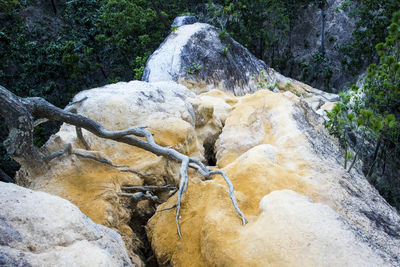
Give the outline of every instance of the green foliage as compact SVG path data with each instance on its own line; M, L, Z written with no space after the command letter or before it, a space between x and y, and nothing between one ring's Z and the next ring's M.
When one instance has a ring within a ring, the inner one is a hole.
M307 83L311 84L316 81L320 81L323 85L321 89L329 92L331 87L331 83L330 81L333 74L333 69L332 71L330 60L324 54L320 52L316 52L309 60L298 62L299 67L300 71L299 79Z
M71 0L63 3L57 15L49 18L44 6L41 1L24 1L0 0L0 59L2 63L0 67L0 84L20 96L36 96L43 97L52 103L61 107L66 105L71 99L73 95L82 90L122 80L127 81L141 78L147 58L157 47L168 33L164 26L159 20L150 2L143 0L126 0L122 1L110 0ZM43 21L35 21L27 25L24 16L19 13L28 6L34 9L39 9L42 16ZM44 125L42 130L35 130L35 144L40 146L51 133ZM4 146L0 145L1 168L6 169L10 166L15 166L5 154ZM1 142L5 139L8 131L4 130L0 134ZM170 14L173 18L176 13Z
M226 30L223 30L219 32L219 38L222 40L226 40L227 36L228 38L228 32L227 34Z
M344 148L349 146L350 134L360 137L360 141L356 144L357 150L362 152L361 156L366 164L366 173L372 183L376 184L381 193L390 197L388 201L400 208L400 188L387 185L396 182L384 178L389 165L396 170L400 165L400 131L400 61L400 11L394 13L392 23L388 31L388 35L385 42L376 45L377 54L380 58L379 64L372 64L368 67L363 87L359 88L354 84L349 92L340 94L341 100L335 106L332 111L328 113L329 120L326 125L330 132L337 137ZM397 179L397 173L389 174L390 179Z
M194 74L200 71L203 67L201 64L194 62L190 65L191 66L186 67L186 70L187 74Z
M352 1L348 0L342 2L336 7L335 11L338 12L341 10L346 11L348 11L351 5L353 4Z
M260 73L259 75L252 78L252 80L256 82L257 84L257 88L260 89L268 89L272 91L276 88L277 88L278 84L275 80L274 84L269 81L267 76L264 71L260 71Z
M0 0L0 12L3 13L3 12L7 14L13 13L12 12L12 10L18 7L18 0Z
M221 53L222 53L223 56L227 57L228 53L228 52L231 48L231 44L226 45L228 46L224 46L224 47Z
M45 131L43 127L39 125L34 128L34 137L33 141L35 146L40 147L47 141L45 140L47 140Z
M376 57L375 49L375 45L384 41L388 33L388 26L390 25L393 11L400 9L400 1L386 0L361 0L359 1L344 1L341 6L353 17L356 19L356 29L353 33L353 42L347 45L340 47L340 51L345 57L342 62L346 70L354 74L359 74L360 69L374 61ZM357 7L352 9L345 8L354 3L352 2L356 2Z

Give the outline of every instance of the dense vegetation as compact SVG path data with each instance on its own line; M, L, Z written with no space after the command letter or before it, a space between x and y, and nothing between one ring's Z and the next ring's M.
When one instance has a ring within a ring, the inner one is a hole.
M326 124L331 133L338 137L346 151L344 164L347 168L347 161L351 159L353 163L358 156L364 160L364 171L371 183L375 185L383 196L393 205L400 209L400 182L399 178L400 154L400 39L400 11L393 15L392 23L389 28L389 32L385 42L376 44L377 54L380 58L378 64L371 64L368 68L361 89L355 84L350 92L341 94L341 101L336 104L332 111L328 115L330 119ZM355 154L348 151L349 146L355 149ZM354 163L348 166L350 170Z
M160 44L171 30L168 26L177 15L189 14L197 16L201 21L213 24L221 29L221 39L229 34L269 65L286 75L299 79L328 91L332 91L331 80L332 75L331 58L325 52L325 44L334 42L334 37L325 36L324 12L330 0L263 0L243 1L239 0L189 1L166 0L162 1L130 0L49 0L0 0L0 84L20 96L41 96L58 106L65 106L73 95L82 90L114 82L140 79L147 58ZM343 1L338 8L353 17L357 23L352 42L334 49L341 52L343 69L355 76L361 73L371 63L380 63L371 66L368 70L362 95L342 94L342 102L331 115L332 120L331 131L338 136L348 152L349 167L352 161L349 147L355 147L355 154L365 160L365 172L392 204L399 205L399 195L389 188L400 188L392 183L398 175L387 170L395 170L399 163L395 160L389 160L399 155L398 137L400 130L398 126L399 104L397 67L399 55L396 46L394 26L389 27L393 11L400 9L400 1L386 0L358 0L354 1ZM294 60L292 38L296 25L302 23L300 13L306 10L313 10L315 16L322 16L319 34L320 44L304 42L304 48L311 47L315 52L302 61ZM35 144L42 145L48 135L57 128L56 124L46 124L35 129ZM0 144L0 168L11 175L19 167L6 156L4 148ZM0 121L0 141L4 140L8 133L4 125ZM379 57L375 52L375 45L379 44ZM389 28L389 36L385 43Z

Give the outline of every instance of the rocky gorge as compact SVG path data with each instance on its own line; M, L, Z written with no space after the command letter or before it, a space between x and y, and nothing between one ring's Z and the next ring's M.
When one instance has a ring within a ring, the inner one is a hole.
M148 60L142 81L122 82L80 92L73 100L86 99L76 105L76 113L86 116L112 130L123 130L135 126L147 127L158 144L200 160L214 169L222 169L233 183L238 204L249 222L243 226L229 199L228 188L221 176L208 180L193 171L189 171L190 183L183 197L180 218L182 238L178 236L173 206L177 201L176 189L180 183L179 163L138 148L99 137L83 129L81 139L74 126L66 124L41 149L51 154L71 143L72 151L50 161L47 168L33 175L23 165L16 177L17 183L30 189L4 184L0 187L0 263L6 266L53 266L57 264L85 266L235 266L397 266L400 261L400 216L366 180L360 169L361 161L348 173L343 167L343 153L338 143L324 128L325 111L332 107L337 95L329 94L282 75L265 65L232 38L220 39L218 29L202 22L181 26L173 31ZM125 194L128 186L165 186L167 190L151 191L158 198L134 199Z

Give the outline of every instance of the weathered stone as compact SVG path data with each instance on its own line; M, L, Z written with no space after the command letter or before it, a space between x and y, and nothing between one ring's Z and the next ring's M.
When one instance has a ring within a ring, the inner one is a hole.
M139 237L144 225L129 225L132 209L137 210L136 204L131 202L129 198L119 196L122 185L161 185L168 184L177 186L179 182L178 164L135 147L100 138L83 129L83 136L92 151L87 151L82 143L77 137L75 127L64 124L56 135L52 136L43 149L48 154L60 150L68 143L72 144L72 151L94 156L100 159L106 159L117 165L129 165L136 173L120 171L118 168L73 154L66 154L50 162L49 167L41 176L30 177L30 188L55 194L69 200L76 205L95 222L116 230L121 234L132 257L146 249ZM204 146L210 146L211 154L215 140L222 129L222 124L230 110L230 105L216 96L225 94L221 92L210 93L202 97L203 101L197 98L194 93L183 86L172 82L152 83L134 81L127 83L123 82L81 92L75 96L74 101L87 97L86 101L76 105L77 112L101 123L110 130L121 130L136 126L146 126L152 132L157 143L164 146L170 146L183 153L204 160ZM26 180L21 169L17 181ZM169 195L161 192L158 196L163 200ZM148 211L154 213L154 204L152 202Z
M340 7L346 2L341 0L327 0L325 7L325 38L324 42L325 52L325 56L329 61L329 67L332 72L332 75L329 80L331 87L325 89L336 90L340 90L344 89L352 83L356 81L357 75L361 73L364 69L359 69L360 73L353 75L346 69L343 63L344 57L339 48L349 44L354 40L352 34L355 29L356 20L349 15L350 11L356 9L357 2L354 1L344 10ZM300 63L312 62L315 55L321 51L321 20L321 11L316 4L310 4L307 8L300 10L291 30L290 42L293 61ZM287 71L292 73L293 78L301 79L305 82L310 82L314 87L323 88L326 82L324 79L312 79L308 76L319 76L312 73L306 76L302 75L301 64L295 64L289 66Z
M308 101L315 110L322 114L324 112L320 108L327 102L337 101L339 96L318 90L298 81L285 77L271 68L267 67L265 63L254 56L244 47L228 36L223 39L219 36L219 30L207 24L197 23L191 25L186 25L171 33L167 38L148 60L142 79L149 82L168 81L174 81L184 85L196 93L201 93L216 89L233 93L238 96L264 89L291 91L297 96L302 97Z
M132 264L125 249L122 239L115 231L94 223L75 206L66 200L46 193L33 191L15 185L0 182L0 266L131 266Z
M144 76L149 82L119 83L81 92L74 99L89 98L76 106L77 112L101 123L110 130L121 130L136 126L147 126L158 143L222 168L232 180L239 205L249 221L248 225L242 226L229 198L226 185L220 176L210 181L202 181L199 176L189 171L190 184L183 198L180 223L183 236L182 241L177 235L174 209L156 213L147 225L147 232L157 259L161 265L192 266L216 265L227 266L363 266L367 265L398 266L400 253L400 215L368 184L357 163L350 174L343 167L343 152L337 142L329 136L322 124L323 109L331 107L336 95L328 94L286 77L268 68L232 39L220 40L217 30L209 25L196 23L179 27L150 58ZM134 147L99 138L83 130L83 134L92 151L85 151L82 143L76 136L75 128L65 124L43 149L49 153L61 149L68 143L72 143L72 151L90 153L98 158L110 160L116 165L130 165L136 173L122 171L118 168L72 154L66 154L50 162L48 170L41 177L31 177L30 187L62 196L75 204L94 221L115 229L121 234L132 257L143 246L138 229L142 229L142 224L129 223L132 208L140 216L148 216L155 205L144 202L134 204L119 195L122 185L178 185L178 164ZM172 207L176 202L176 194L157 209ZM18 240L17 234L7 230L4 240ZM233 44L227 54L219 53L227 43ZM261 89L266 84L275 86L275 92ZM14 259L5 252L0 259ZM160 200L167 200L166 194L159 194ZM194 61L194 70L189 68Z
M171 26L172 27L179 27L185 25L193 24L197 22L198 22L197 18L193 16L179 16L175 18Z
M400 215L378 193L360 173L359 166L348 173L343 167L343 154L337 142L331 139L322 125L323 119L313 111L306 102L290 93L274 93L265 89L250 95L237 97L215 146L217 165L225 171L233 182L240 207L249 221L246 227L242 225L230 202L224 181L219 177L212 181L191 183L183 201L181 215L181 228L183 239L179 239L176 232L173 210L156 213L148 224L148 234L160 264L168 261L174 266L202 266L207 265L228 266L394 266L399 263L400 249ZM177 199L173 198L158 208L162 209L172 206Z

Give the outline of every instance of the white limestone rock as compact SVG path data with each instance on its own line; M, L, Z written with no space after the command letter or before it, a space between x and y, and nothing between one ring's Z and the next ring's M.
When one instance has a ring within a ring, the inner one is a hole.
M0 183L0 266L109 266L133 266L126 251L120 235L114 231L103 226L94 223L75 206L65 199L42 192L38 192L23 188L13 184Z

